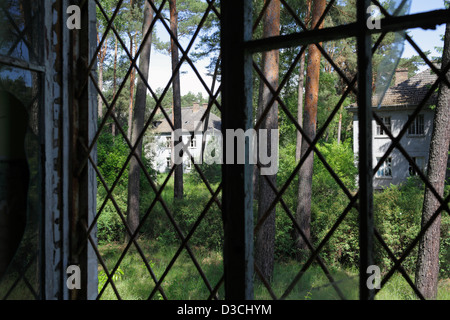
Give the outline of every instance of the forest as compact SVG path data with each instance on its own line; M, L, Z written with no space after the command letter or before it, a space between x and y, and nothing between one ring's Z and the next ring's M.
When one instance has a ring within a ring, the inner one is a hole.
M184 172L182 164L164 172L156 172L145 148L154 135L152 131L154 121L167 119L174 130L182 128L181 110L197 103L208 105L208 111L221 117L220 1L102 0L97 4L97 78L94 84L98 92L97 195L97 242L102 259L99 263L99 289L102 299L147 299L201 299L211 297L223 299L223 226L221 208L221 165L196 164L191 172ZM255 165L253 174L255 238L255 298L317 299L358 298L359 226L358 208L350 199L358 192L358 169L353 150L353 115L346 108L356 103L357 45L355 37L321 43L253 54L253 124L256 128L279 129L279 169L276 175L264 176L259 174L260 165ZM430 211L437 208L425 184L419 176L411 176L403 184L390 186L373 194L375 228L381 241L375 241L375 262L384 276L417 236ZM407 278L416 284L426 298L450 300L450 215L444 210L432 230L432 244L421 240L403 260L401 269L389 279L376 299L418 299L417 294L408 283ZM334 27L356 21L356 0L331 1L332 5L323 0L255 1L253 5L253 38L257 39L300 32L305 29ZM372 42L378 46L373 55L373 77L375 81L381 62L395 50L398 40L396 32L373 36ZM148 79L166 76L152 72L156 53L168 56L166 87L150 87ZM428 65L418 53L410 58L401 58L393 68L406 68L410 78ZM450 35L448 25L440 47L441 56L434 57L429 50L424 53L432 63L448 64ZM423 252L436 247L438 252L432 268L436 276L423 280ZM195 92L182 93L188 74L194 74L205 93ZM429 167L427 174L445 175L447 161ZM450 183L441 179L437 188L445 200L450 193ZM438 101L435 114L450 115L450 109ZM448 157L449 135L437 152ZM450 98L444 87L437 90L441 100ZM206 63L207 73L203 75L195 66ZM321 248L318 257L311 258L311 248ZM379 1L387 10L392 1ZM171 148L181 142L175 136ZM278 203L271 205L282 190ZM311 141L316 141L314 148L310 147Z

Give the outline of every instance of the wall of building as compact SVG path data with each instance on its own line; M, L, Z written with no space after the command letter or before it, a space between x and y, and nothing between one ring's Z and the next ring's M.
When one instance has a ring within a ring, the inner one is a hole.
M145 147L146 156L152 160L151 162L154 170L158 172L166 172L171 169L167 165L167 161L169 157L173 161L171 148L167 146L167 138L170 137L173 139L172 134L167 133L154 136L151 142L148 143ZM203 136L200 132L195 134L195 138L196 142L194 147L189 146L189 143L191 138L190 133L187 132L183 134L183 143L188 144L188 149L191 154L194 158L196 163L200 164L201 151L203 140ZM219 140L213 138L214 134L209 131L205 134L206 140L206 145L210 145L212 143L216 146L216 150L222 150L219 147ZM193 164L189 165L190 162L187 154L183 155L184 172L188 172L195 170ZM217 132L216 138L219 136L220 132Z
M433 111L427 109L421 112L424 117L424 134L420 135L410 135L406 133L401 140L401 145L411 157L417 157L419 162L423 162L424 166L427 164L433 124ZM374 188L380 188L387 187L391 184L399 184L405 181L410 175L410 164L398 149L396 148L390 153L392 174L385 177L374 175ZM383 110L376 113L381 117L390 117L391 121L391 131L394 137L398 136L404 125L408 119L408 115L412 114L413 109L402 109ZM372 123L373 163L375 168L377 163L377 159L382 157L391 144L390 138L386 135L377 135L377 124L374 119ZM353 146L356 159L359 152L358 137L359 133L358 128L358 119L355 113L353 121Z

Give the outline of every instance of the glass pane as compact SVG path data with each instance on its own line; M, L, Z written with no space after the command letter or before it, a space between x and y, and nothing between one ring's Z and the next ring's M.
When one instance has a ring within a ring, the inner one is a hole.
M40 292L39 280L40 226L41 212L40 159L39 126L40 78L38 74L28 71L0 65L0 262L0 299L38 299Z
M39 27L39 19L40 1L16 0L3 0L0 4L0 22L2 26L0 33L0 54L35 63L39 63L39 47L41 47L42 40L41 34L43 29Z

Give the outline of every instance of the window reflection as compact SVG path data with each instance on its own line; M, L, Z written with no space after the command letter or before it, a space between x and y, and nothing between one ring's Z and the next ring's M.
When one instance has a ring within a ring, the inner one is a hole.
M40 292L39 284L40 222L41 215L40 172L40 145L38 137L39 130L40 76L33 72L6 66L0 64L0 262L0 299L34 299L39 298Z
M0 23L2 27L0 29L0 54L6 56L12 57L30 62L39 63L39 50L41 42L40 35L40 31L38 19L39 1L19 0L2 0L0 3Z

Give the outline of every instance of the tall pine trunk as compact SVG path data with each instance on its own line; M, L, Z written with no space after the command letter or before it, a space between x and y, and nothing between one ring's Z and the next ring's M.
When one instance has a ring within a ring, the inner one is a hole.
M275 224L275 206L256 235L255 254L255 262L262 274L267 279L271 279L273 274L274 260ZM263 53L263 73L269 83L275 90L278 88L279 76L279 50L273 50ZM280 0L272 0L268 6L264 16L264 37L277 36L280 32ZM259 177L259 195L258 218L261 218L269 208L275 198L275 194L268 183L265 177ZM267 129L267 154L271 154L271 149L279 146L271 146L271 129L278 129L278 103L275 102L266 116L261 125L261 129ZM261 102L260 109L264 109L273 96L268 88L264 86ZM276 187L276 174L266 176Z
M317 111L319 83L321 54L318 48L314 45L310 45L308 49L308 61L306 77L305 98L305 104L303 116L303 128L306 135L312 140L315 138L316 133ZM298 202L296 213L296 218L299 225L308 240L310 239L311 210L312 192L312 183L313 171L314 153L311 151L300 169L299 174ZM324 11L326 4L326 0L313 0L312 19L311 27L315 27ZM300 250L298 258L302 257L301 251L307 249L306 244L302 237L298 236L297 241L297 245ZM308 142L302 137L301 158L303 158L309 146Z
M107 51L107 41L105 41L105 42L98 54L98 60L99 64L98 71L98 86L101 93L103 89L103 76L104 66L103 66ZM103 101L100 94L98 94L98 117L100 120L103 116ZM97 33L97 38L98 44L100 41L100 37L98 31Z
M305 50L300 59L299 74L298 92L297 115L297 121L301 126L303 121L304 93L304 80L305 76L304 74L306 50ZM301 154L302 136L301 133L297 130L296 153L296 160L297 164L300 160ZM304 21L307 26L310 21L311 7L311 0L307 0L307 9Z
M177 130L182 128L181 110L181 100L180 83L179 68L176 72L177 65L179 62L178 48L173 38L171 40L171 57L173 77L173 113L174 129ZM183 199L183 163L176 166L174 174L174 199ZM176 39L178 38L178 14L176 6L176 0L169 0L170 16L170 27L173 34ZM175 155L174 153L175 147L181 142L178 140L182 139L182 135L174 133L172 147L172 157L182 157L182 155Z
M133 112L134 98L135 80L136 72L134 68L131 70L130 77L130 86L129 99L130 99L129 103L129 107L128 128L128 138L131 140L132 131L133 127L133 119L134 117ZM130 42L130 52L134 58L135 55L135 46L137 47L134 41L134 37L131 33L127 33L129 34Z
M337 144L340 144L341 143L342 127L342 110L341 108L339 115L338 127L337 134Z
M439 92L434 121L432 137L430 147L428 166L428 179L439 194L443 196L445 177L447 168L448 154L450 139L450 89L443 83L441 83ZM437 293L439 270L439 257L441 213L427 230L420 241L419 245L418 258L416 272L416 285L426 299L436 299ZM436 198L427 188L425 191L422 218L422 227L428 222L440 205ZM443 68L450 63L450 23L446 27L442 65ZM450 82L450 71L446 76Z
M114 59L113 78L113 100L115 97L116 93L117 71L117 67L118 47L118 40L117 36L115 36L115 40ZM112 135L115 136L116 134L116 125L114 121L112 123L112 129L111 127ZM114 104L112 112L115 116L115 104Z
M138 142L137 140L143 129L146 104L147 88L143 79L139 77L137 84L135 104L133 115L133 123L131 135L131 141L133 145L139 142L136 151L136 155L130 159L128 190L128 203L127 222L132 233L135 232L139 224L140 190L140 166L137 158L142 158L142 138ZM151 33L143 46L139 61L139 68L145 80L148 80L152 38ZM144 9L144 18L142 32L144 38L149 29L153 19L153 11L147 0Z
M304 76L305 56L305 52L301 55L300 62L299 74L298 95L298 101L297 120L300 125L302 125L303 119L303 102L304 96L303 92L304 88ZM302 138L300 131L297 131L296 157L296 162L300 161L301 154Z

